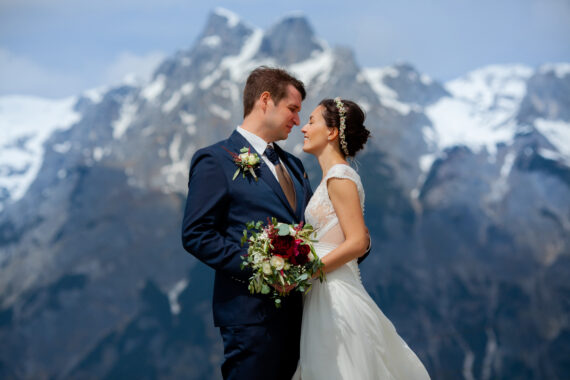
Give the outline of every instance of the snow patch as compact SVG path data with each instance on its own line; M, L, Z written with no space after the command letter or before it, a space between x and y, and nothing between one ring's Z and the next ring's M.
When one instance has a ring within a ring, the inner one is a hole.
M176 283L168 293L168 297L170 306L171 314L175 315L179 314L181 309L178 301L178 297L181 293L181 292L185 290L188 285L188 281L186 279L182 279Z
M385 106L393 109L403 115L409 114L412 110L419 111L420 107L415 104L410 104L399 101L397 92L395 91L384 83L384 78L388 76L392 77L396 77L400 74L394 67L387 67L385 68L369 68L363 69L359 75L363 79L368 82L371 87L377 95L381 103Z
M96 161L100 161L102 158L104 154L104 150L100 147L95 147L93 151L93 159Z
M231 79L235 82L241 82L252 69L262 64L269 64L269 61L259 62L253 61L253 58L260 48L263 36L263 32L259 29L254 29L252 33L244 43L238 55L225 57L220 63L217 69L212 72L201 81L199 85L201 89L205 90L211 87L215 82L221 78L226 71L229 71Z
M163 191L169 193L167 192L181 193L187 190L187 185L189 166L191 158L197 149L194 144L189 144L181 157L180 155L181 136L177 135L173 140L169 148L169 155L172 161L171 164L163 166L160 170L164 178L165 187L163 187ZM166 150L162 149L158 153L162 157L166 157Z
M232 56L224 58L219 67L230 70L231 79L237 82L241 82L251 70L251 65L258 66L252 60L255 55L260 48L263 36L263 33L261 29L255 29L251 35L244 44L240 52L237 56Z
M203 38L201 42L202 44L211 48L214 48L220 45L221 43L221 37L217 35L213 35L211 36L210 36Z
M169 150L169 154L171 161L175 162L179 160L179 152L181 140L181 138L180 134L176 134L173 139L170 145Z
M72 145L70 141L66 141L60 144L55 144L52 146L52 150L58 153L63 154L64 154L70 151Z
M567 165L570 166L570 157L566 156L563 155L558 152L548 149L543 148L539 148L537 151L538 154L543 157L550 160L556 161L563 162Z
M184 111L180 111L179 114L180 117L183 123L189 125L194 124L196 120L196 116L192 114L188 113Z
M23 196L36 177L43 161L44 153L44 142L57 130L65 130L69 128L80 119L81 115L73 109L78 98L74 97L55 100L29 96L6 96L0 98L0 159L0 188L6 189L10 195L10 201L17 201ZM69 143L59 146L67 152L71 145Z
M289 67L289 71L301 80L306 85L312 85L319 86L324 84L329 80L332 70L334 62L334 56L332 50L328 49L321 51L313 51L310 58L304 61L294 64Z
M164 74L160 74L157 78L142 90L142 95L145 99L149 101L153 101L164 91L166 83L166 77Z
M187 95L191 94L194 89L194 83L188 82L189 83L185 83L180 89L180 91L183 95Z
M501 142L510 143L513 139L515 133L520 132L520 128L516 123L515 117L521 102L526 93L526 82L534 72L531 68L521 65L491 65L473 71L462 77L448 82L445 86L452 97L444 97L434 104L425 108L426 115L431 119L435 132L435 141L440 149L456 145L464 145L476 152L484 147L493 156L496 152L496 144Z
M505 155L503 163L500 169L499 176L496 180L490 183L490 192L485 196L484 200L492 205L501 201L506 197L510 188L509 185L508 178L511 171L516 158L516 151L510 151ZM490 207L489 210L494 211L493 207Z
M433 82L432 78L425 74L421 74L420 79L421 83L427 86L429 86L434 83Z
M422 172L427 173L431 168L434 161L436 160L437 156L436 154L427 154L419 157L419 166L422 171Z
M186 130L188 134L193 136L194 135L197 133L197 129L195 125L191 125L187 127Z
M216 82L219 78L220 79L223 73L223 70L219 69L213 72L209 75L203 78L199 84L200 88L204 90L207 89L212 86L212 84Z
M233 82L226 80L222 80L219 85L215 90L215 94L225 98L231 99L234 104L238 103L240 98L240 92L238 86Z
M511 107L519 105L526 92L526 82L534 72L530 67L519 65L490 65L479 69L475 70L460 78L446 83L446 89L456 98L467 100L478 105L481 110L485 110L498 106L507 107ZM504 103L498 104L499 100Z
M437 147L437 138L436 134L434 130L431 126L425 126L422 128L422 132L424 139L424 140L427 144L429 148L434 149Z
M123 103L118 119L112 122L113 132L113 137L119 140L130 126L135 118L136 114L138 110L138 105L131 100L133 99L128 99Z
M565 76L570 75L570 63L549 63L541 66L538 70L539 73L544 74L551 73L549 72L554 72L555 74L558 78L563 79Z
M228 112L230 111L224 109L218 105L214 104L213 104L209 107L209 111L214 115L226 120L229 120L231 116L231 112Z
M570 158L570 123L558 120L548 120L541 118L539 118L534 121L534 125L539 132L548 139L551 144L555 146L558 151L563 155Z
M219 7L215 8L214 13L218 15L219 16L226 18L228 27L233 28L239 24L240 20L239 16L231 11L224 8Z
M96 104L102 101L103 98L108 89L107 87L98 87L100 88L96 88L88 90L82 93L82 96L89 99L90 100L94 103Z
M478 112L473 109L478 106L460 99L445 97L434 104L426 108L425 112L432 122L433 127L435 131L436 141L440 149L458 145L465 145L475 152L480 151L484 146L490 154L496 154L496 145L500 142L511 142L517 126L510 118L515 110L511 112Z
M181 95L180 91L175 91L169 100L163 104L162 108L162 112L164 113L168 113L172 111L178 104L181 99Z

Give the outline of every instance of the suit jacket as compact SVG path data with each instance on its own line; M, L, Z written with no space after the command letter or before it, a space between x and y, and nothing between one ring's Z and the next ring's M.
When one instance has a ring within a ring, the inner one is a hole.
M299 319L302 312L302 297L297 291L285 298L280 309L276 309L270 295L250 294L247 284L252 273L249 269L244 270L240 269L242 255L247 254L247 243L242 247L240 242L247 221L265 221L274 216L278 221L286 223L298 223L304 220L304 210L312 194L312 190L301 161L274 144L276 151L289 170L295 187L297 204L296 211L292 210L277 180L269 168L261 158L262 152L257 152L260 157L260 165L255 170L258 182L248 172L244 179L241 174L233 181L232 178L237 168L229 151L239 154L240 148L249 147L255 151L242 135L235 131L228 139L197 151L193 157L190 168L187 199L182 228L182 244L187 251L215 270L213 305L214 322L216 326L227 326L260 323L280 312L282 316L290 313L292 318Z

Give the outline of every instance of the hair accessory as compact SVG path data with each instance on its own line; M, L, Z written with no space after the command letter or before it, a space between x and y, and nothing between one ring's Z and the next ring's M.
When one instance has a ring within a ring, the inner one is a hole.
M342 149L346 156L350 155L349 154L345 135L346 121L346 109L340 97L336 97L334 100L340 117L340 125L339 129L340 143Z

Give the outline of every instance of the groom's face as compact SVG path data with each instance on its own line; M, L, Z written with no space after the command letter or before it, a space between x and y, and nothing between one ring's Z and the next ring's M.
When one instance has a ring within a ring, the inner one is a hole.
M285 140L295 125L300 125L299 113L301 109L302 96L298 90L290 84L287 88L287 95L276 104L271 100L269 101L266 116L266 126L269 137L274 141Z

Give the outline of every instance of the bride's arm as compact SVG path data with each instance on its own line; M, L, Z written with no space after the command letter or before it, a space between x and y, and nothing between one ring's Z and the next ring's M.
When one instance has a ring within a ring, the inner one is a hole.
M328 180L328 193L339 221L340 226L345 236L345 241L332 251L321 259L324 265L324 269L325 273L333 271L348 262L363 255L366 252L369 245L369 237L365 225L356 184L351 180L336 178L332 178Z

